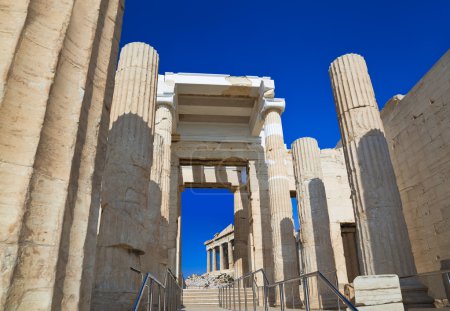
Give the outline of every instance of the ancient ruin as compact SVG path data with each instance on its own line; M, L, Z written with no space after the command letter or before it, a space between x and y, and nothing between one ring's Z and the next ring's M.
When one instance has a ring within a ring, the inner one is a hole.
M234 253L234 228L232 224L229 225L219 233L216 233L212 239L204 242L206 247L207 257L207 271L208 273L217 271L221 273L227 272L234 275L234 260L235 262ZM219 268L217 265L217 254L219 254Z
M289 148L285 144L281 117L288 102L275 96L275 83L270 77L158 72L159 54L149 44L137 42L124 45L118 59L123 3L117 0L49 1L19 1L0 7L0 18L9 31L0 33L0 191L0 310L131 310L148 279L161 287L148 291L157 297L150 305L172 311L181 307L182 268L181 261L181 192L187 188L225 188L234 194L234 223L206 242L206 272L230 273L239 288L225 286L210 293L223 308L237 309L234 294L257 307L332 309L345 306L341 296L329 290L332 286L360 310L399 310L447 305L449 297L450 229L450 50L446 53L406 95L395 95L380 112L369 74L370 65L358 54L345 54L330 64L329 73L342 139L331 149L320 149L315 138L301 137ZM294 230L291 200L297 197L300 225L299 238ZM326 285L318 276L305 278L319 270L332 285ZM283 282L300 277L296 282Z

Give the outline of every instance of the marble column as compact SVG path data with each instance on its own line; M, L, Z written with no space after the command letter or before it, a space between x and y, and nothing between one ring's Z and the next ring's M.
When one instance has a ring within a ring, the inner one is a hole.
M219 253L220 259L219 257L220 269L218 270L222 271L225 270L225 262L224 249L224 245L226 244L220 244L219 247Z
M339 123L349 179L351 188L357 228L357 233L361 272L366 275L385 274L397 274L401 276L414 275L416 272L407 230L402 210L402 206L385 136L383 126L365 61L361 56L354 54L348 54L336 59L331 65L329 70Z
M109 107L119 42L123 7L115 0L22 1L3 1L0 11L2 52L0 56L0 207L0 310L47 310L54 309L75 310L89 303L90 293L85 296L85 289L91 286L93 247L92 223L98 218L99 177L102 173Z
M243 275L248 272L247 248L248 230L248 210L249 206L248 193L245 186L241 186L234 191L234 257L234 261L235 277L239 277Z
M180 164L179 160L176 156L172 155L171 160L170 183L170 191L169 210L167 228L167 244L166 242L167 251L161 254L167 258L166 263L168 268L175 272L177 269L177 264L179 252L178 245L179 247L179 237L181 233L179 231L179 224L181 213L181 194L183 190L182 186L180 186L181 179L180 170ZM164 217L161 221L165 222Z
M272 242L274 261L274 280L275 282L295 277L298 273L296 258L296 244L294 234L294 229L292 215L292 205L289 190L289 186L285 159L286 149L284 143L281 119L281 114L284 110L285 102L281 99L265 99L263 110L266 160L268 168L269 200L270 204L272 235Z
M250 231L253 237L253 248L250 250L253 255L252 260L252 270L264 269L270 281L273 282L273 260L271 230L265 230L271 226L270 218L269 195L267 179L268 180L267 166L264 157L264 152L257 153L258 160L249 160L248 175L248 187L250 196L249 201L249 208L251 211L251 219L249 223L251 227ZM262 278L257 276L257 281L258 285L262 286L263 282Z
M206 253L207 253L207 273L211 272L211 251L209 248Z
M152 223L148 194L152 161L154 122L158 60L158 55L152 47L143 43L130 43L122 48L118 66L111 115L107 155L102 185L102 212L97 245L96 274L92 309L111 310L120 310L131 308L131 304L141 280L138 275L130 273L129 266L144 270L144 258L147 253L154 250L147 248L153 238L150 234Z
M309 273L317 271L324 273L337 270L336 268L330 233L330 222L327 203L327 199L323 180L323 176L320 158L320 150L316 140L312 138L302 138L295 141L292 145L292 152L294 172L296 183L296 187L299 213L301 252L301 264L303 273ZM316 279L311 279L310 290L311 297L315 306L324 308L331 307L335 304L335 297L322 283L318 284ZM333 282L335 274L325 275ZM315 301L319 294L320 301Z
M212 261L213 265L212 267L212 271L217 271L217 262L216 247L213 247L212 250Z
M228 250L228 259L229 269L234 269L233 246L231 241L229 241L227 242Z
M161 148L155 149L154 152L158 153L157 159L161 162L159 163L160 173L158 183L160 194L160 200L159 205L161 217L160 224L160 238L161 242L158 247L160 255L160 272L164 272L168 261L167 257L168 247L168 237L170 210L170 198L171 186L170 182L171 168L171 156L172 132L174 125L175 104L173 92L166 92L164 81L158 81L158 92L155 119L155 136L161 137L162 143ZM160 76L161 80L164 76Z

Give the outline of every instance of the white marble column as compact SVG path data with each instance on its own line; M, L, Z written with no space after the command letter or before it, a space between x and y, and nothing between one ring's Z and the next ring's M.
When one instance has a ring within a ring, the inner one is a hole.
M266 161L268 168L269 200L270 204L272 235L272 242L274 261L274 281L279 281L291 278L297 276L296 248L292 215L292 205L290 197L287 173L287 168L285 164L285 157L286 149L284 143L281 119L281 114L284 110L285 102L281 99L265 99L263 111L264 124Z
M92 246L95 241L92 225L98 215L100 180L102 172L111 93L120 36L122 9L115 0L23 1L2 1L0 12L1 29L0 84L0 309L11 310L72 310L89 304L92 275L92 261L95 251Z
M264 157L264 153L258 153L259 160L249 160L248 178L249 182L248 187L250 195L249 202L249 209L251 209L251 220L250 225L253 238L253 249L250 251L253 255L252 260L252 270L257 270L263 268L266 272L270 281L273 281L273 264L274 260L273 256L271 230L265 230L271 227L270 214L267 166ZM257 279L258 285L262 286L263 282L262 278Z
M153 151L158 153L160 172L158 183L160 194L160 200L159 205L161 218L160 225L160 238L161 242L158 247L160 256L160 272L164 273L167 266L168 238L170 210L171 180L171 156L172 133L174 126L174 116L176 112L176 106L172 90L168 90L164 81L158 81L158 92L155 119L155 136L161 137L162 143L162 147ZM164 75L158 78L163 79Z
M234 269L234 261L233 250L233 246L231 241L229 241L227 242L228 250L228 259L229 269Z
M207 273L211 272L211 250L209 249L206 251L207 255Z
M323 180L323 176L320 158L320 150L316 140L312 138L303 138L295 140L292 146L292 153L298 203L300 228L301 258L302 273L308 273L319 271L323 273L335 271L336 268L330 233L330 222L327 203L327 199ZM312 301L315 307L332 307L335 303L334 295L321 283L317 283L316 279L311 279L310 288ZM325 275L328 278L333 281L335 274ZM316 302L319 293L320 300Z
M225 270L225 262L224 249L224 245L226 244L220 244L219 247L219 253L220 259L219 257L220 269L218 270L222 271Z
M355 212L360 261L362 273L367 275L395 273L401 276L412 275L416 273L415 267L407 230L402 210L402 206L385 136L383 126L365 61L361 56L354 54L348 54L336 59L331 65L329 70L340 128Z
M212 271L217 271L217 262L216 247L213 247L212 250L212 261L213 265L212 267Z
M248 193L245 186L241 186L234 191L234 254L235 260L234 265L235 273L235 277L239 277L243 275L248 272L247 250L248 228L249 224L248 223Z
M152 162L154 112L155 108L158 56L153 48L143 43L129 43L122 49L116 76L116 83L111 114L107 156L102 186L102 214L98 237L96 267L96 276L93 300L93 309L114 310L128 308L140 283L140 277L129 272L129 266L144 269L143 255L154 250L147 248L152 237L149 233L151 222L148 201L148 188L150 180L150 169Z

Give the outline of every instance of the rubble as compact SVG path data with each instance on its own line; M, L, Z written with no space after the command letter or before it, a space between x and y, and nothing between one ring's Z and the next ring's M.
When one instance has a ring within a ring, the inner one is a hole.
M221 274L213 273L206 273L202 275L194 274L190 275L189 277L185 279L185 285L187 289L213 288L218 288L222 286L233 282L234 281L233 277L226 273L219 273Z

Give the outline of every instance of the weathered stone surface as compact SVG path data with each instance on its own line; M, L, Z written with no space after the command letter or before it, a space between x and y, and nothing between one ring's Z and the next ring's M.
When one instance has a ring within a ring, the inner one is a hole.
M348 54L336 59L330 66L330 74L342 138L342 143L346 159L358 234L358 245L361 256L361 273L370 275L377 274L395 273L401 276L412 275L416 272L410 246L399 193L379 112L371 82L364 59L360 56L355 54Z
M0 204L1 208L0 251L1 256L0 305L9 310L88 309L92 274L92 245L96 241L91 229L96 222L104 146L112 86L123 9L121 1L16 1L1 6L0 13L1 27L0 86Z
M355 298L356 306L365 306L386 304L398 302L402 302L402 298L399 279L397 275L374 275L370 276L359 276L354 280Z
M320 157L320 150L316 140L312 138L302 138L296 140L292 145L292 150L294 169L296 182L300 227L301 267L301 273L309 273L319 271L325 273L337 270L336 269L330 234L330 220L328 212L328 208ZM312 306L317 307L321 307L325 309L329 306L333 306L335 303L334 295L327 290L325 286L321 286L314 278L310 280Z
M450 78L450 50L444 55L418 83L404 96L395 96L386 104L381 113L390 153L400 192L405 217L417 269L419 273L440 270L440 260L450 259L450 207L448 203L450 199L450 131L450 86L448 82ZM440 275L421 278L428 286L431 294L438 299L446 298Z
M145 271L151 270L152 262L144 260L147 253L154 250L149 248L152 228L155 224L155 219L150 218L154 213L149 212L149 195L150 169L152 162L154 111L155 107L158 58L156 51L148 45L141 43L129 43L122 49L117 72L108 139L108 148L102 187L102 212L97 243L96 274L92 310L119 310L130 308L141 278L129 270L129 266Z
M336 272L340 289L341 291L345 284L354 280L348 280L347 265L352 271L351 276L357 274L358 270L358 263L347 262L344 251L344 242L342 236L342 225L354 224L355 222L350 186L348 180L345 161L342 147L337 147L334 149L322 149L320 152L321 163L328 208L328 212L330 221L330 234L334 255L336 268ZM354 258L357 259L356 253Z

